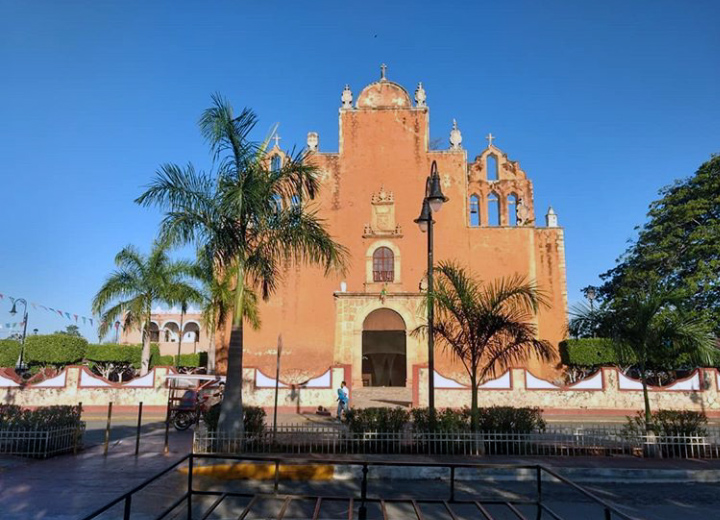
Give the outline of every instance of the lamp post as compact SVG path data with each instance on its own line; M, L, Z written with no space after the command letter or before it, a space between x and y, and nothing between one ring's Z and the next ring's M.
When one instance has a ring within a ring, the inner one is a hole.
M594 310L594 301L596 298L596 292L594 287L591 286L586 289L585 294L585 295L589 302L590 303L591 311L592 313Z
M19 303L23 304L24 308L23 315L23 332L22 336L21 345L20 355L16 364L15 369L16 373L21 373L25 371L24 356L24 346L26 335L28 319L27 302L24 298L21 298L13 300L13 305L11 309L10 314L14 316L17 312L17 304Z
M434 426L435 413L434 394L434 332L433 273L434 263L433 259L434 239L434 226L433 213L441 210L443 204L449 200L442 192L440 179L437 169L437 162L433 160L430 174L426 180L426 188L420 215L414 222L418 224L421 231L427 234L427 263L428 321L428 392L428 404L431 426Z

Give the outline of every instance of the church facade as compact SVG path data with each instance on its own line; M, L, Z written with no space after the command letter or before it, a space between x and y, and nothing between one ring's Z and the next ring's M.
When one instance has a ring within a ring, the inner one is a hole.
M447 150L430 150L429 110L421 83L412 96L400 85L386 78L384 66L380 80L367 85L356 97L348 85L342 93L339 111L339 150L323 151L318 133L310 132L307 137L308 158L319 170L322 189L318 198L309 202L324 220L330 233L350 251L350 265L345 273L326 275L321 269L304 266L287 266L279 291L260 306L261 329L246 328L244 366L255 367L270 375L275 372L277 335L283 334L282 381L296 384L321 374L334 364L349 367L353 386L412 386L415 368L427 362L427 340L411 332L426 320L423 299L427 261L427 237L413 221L418 217L431 164L436 160L444 194L450 199L435 216L434 261L453 260L470 269L478 279L488 281L518 273L538 283L551 304L535 317L539 336L556 345L564 338L567 318L566 276L563 232L552 209L539 218L533 201L533 184L518 162L511 159L489 139L483 153L469 161L457 124L453 124ZM436 370L444 376L465 380L464 369L439 347L436 356ZM557 367L530 359L527 365L538 377L555 375ZM224 371L230 324L224 330L217 359L219 371ZM276 145L268 151L268 161L282 162L286 154Z

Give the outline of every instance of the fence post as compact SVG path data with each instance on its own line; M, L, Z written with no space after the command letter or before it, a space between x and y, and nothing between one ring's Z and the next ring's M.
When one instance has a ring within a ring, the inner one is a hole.
M74 436L73 445L73 454L77 456L78 450L78 439L80 435L81 426L82 412L82 402L79 402L78 405L80 416L75 432Z
M612 513L610 509L606 507L604 510L604 514L605 520L612 520Z
M108 414L106 430L105 435L104 452L104 456L107 456L108 452L110 435L112 408L113 404L111 400L108 405Z
M142 415L143 403L142 400L139 404L138 417L136 437L135 457L139 454L140 437L141 435Z
M169 453L169 428L170 424L171 402L169 399L166 414L165 426L164 447L164 452L165 454ZM170 389L171 395L174 395L174 389Z
M124 505L124 511L123 520L131 520L131 511L132 495L127 495Z

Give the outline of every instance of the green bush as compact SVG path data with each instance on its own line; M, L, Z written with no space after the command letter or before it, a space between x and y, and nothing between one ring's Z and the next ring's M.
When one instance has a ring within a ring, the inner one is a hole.
M449 408L436 410L436 431L451 432L460 432L469 430L469 425L468 416L464 411L460 411ZM425 432L430 431L429 408L414 408L411 412L414 429L418 432Z
M403 430L410 418L409 412L400 408L366 408L362 409L349 409L346 415L347 424L351 432L359 433L370 432L399 432Z
M616 365L620 364L611 340L604 338L575 338L565 340L559 343L559 347L562 363L568 366L593 367L608 365Z
M495 432L507 432L522 433L541 432L545 430L546 424L542 417L542 409L534 407L492 406L492 407L478 409L478 426L480 431ZM471 410L467 408L462 411L467 417L469 422L471 415Z
M494 407L478 408L478 431L493 432L514 432L521 433L540 432L545 430L546 424L542 417L542 410L538 408L502 406L492 406ZM461 432L470 430L472 413L470 409L455 410L447 408L436 411L436 431L447 432ZM426 432L430 430L429 423L429 410L425 408L412 409L413 424L415 432Z
M20 354L21 346L20 342L9 339L2 339L0 342L0 367L14 367L16 364Z
M707 431L706 427L708 422L707 417L704 412L688 411L658 410L651 413L650 429L658 436L707 436ZM627 417L627 423L624 428L624 435L629 438L637 438L645 434L645 415L643 411L638 411L635 417Z
M570 367L592 368L611 365L618 366L634 365L636 360L632 353L625 354L626 359L620 359L613 345L612 341L606 338L574 338L565 340L559 343L560 356L563 364ZM651 359L647 369L672 371L679 369L691 369L696 368L697 364L692 362L689 355L684 352L671 359L665 357L658 359ZM711 356L709 367L720 367L720 350L715 350Z
M194 368L207 366L207 352L198 352L200 353L186 354L181 354L179 357L179 361L175 363L177 356L170 356L173 360L172 364L181 367L190 367Z
M171 355L160 355L154 356L154 354L151 358L151 367L156 366L174 366L175 357Z
M7 430L24 430L43 431L55 428L67 427L74 426L79 427L81 422L81 415L82 411L80 406L54 406L40 407L33 410L28 409L24 409L16 405L0 405L0 429Z
M257 435L265 432L266 427L265 423L266 413L262 407L245 406L243 421L246 435ZM209 431L213 431L217 430L218 423L220 415L220 404L216 404L203 414L203 419Z
M87 340L81 337L72 336L65 334L52 334L50 335L34 335L26 337L25 348L25 360L29 364L52 365L59 368L63 366L79 362L85 357L85 353L87 346Z
M126 363L136 368L140 367L142 352L142 345L102 344L88 344L86 351L85 358L89 361L100 363Z

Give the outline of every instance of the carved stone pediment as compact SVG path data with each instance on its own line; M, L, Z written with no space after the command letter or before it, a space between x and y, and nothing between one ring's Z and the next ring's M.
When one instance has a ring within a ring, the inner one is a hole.
M385 190L382 186L379 191L373 194L371 198L371 218L370 223L366 224L364 228L363 237L402 237L402 230L400 225L396 223L395 216L394 194Z

